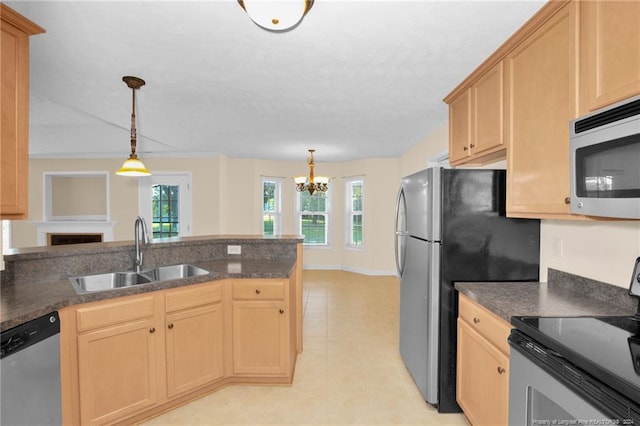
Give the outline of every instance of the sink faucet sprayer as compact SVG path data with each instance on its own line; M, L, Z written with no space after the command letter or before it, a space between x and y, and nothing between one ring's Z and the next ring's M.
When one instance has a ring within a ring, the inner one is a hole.
M134 228L135 250L135 271L140 272L142 266L143 260L143 254L141 251L141 244L148 244L149 240L148 236L147 231L146 223L143 217L138 216L135 221Z

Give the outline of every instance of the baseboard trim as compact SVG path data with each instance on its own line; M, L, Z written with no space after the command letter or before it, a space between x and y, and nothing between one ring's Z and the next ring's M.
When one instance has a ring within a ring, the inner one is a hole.
M361 268L357 268L348 266L334 265L303 265L303 270L339 270L349 272L357 273L370 276L396 276L397 274L395 270L386 271L384 270L370 270Z

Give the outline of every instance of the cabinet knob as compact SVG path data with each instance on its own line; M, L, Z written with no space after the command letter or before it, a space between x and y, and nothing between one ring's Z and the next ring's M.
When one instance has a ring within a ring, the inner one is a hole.
M463 148L464 151L467 151L468 149L467 145L466 147L465 145Z
M503 368L499 366L498 365L497 370L498 374L502 374L505 373L506 370Z
M473 320L474 324L478 324L480 321L480 319L476 317L474 317Z
M566 204L570 204L571 202L571 201L570 197L566 197L564 200L565 205Z
M471 145L470 143L470 148L474 148L475 146L476 145L472 143Z
M171 329L173 329L174 325L175 324L171 323L169 325L168 323L168 328Z
M255 292L257 294L261 294L261 290L260 289L256 289Z
M284 312L284 309L280 309L279 312L280 314L284 314L285 310Z
M151 327L149 330L149 331L151 334L155 333L156 329L155 331L155 327Z

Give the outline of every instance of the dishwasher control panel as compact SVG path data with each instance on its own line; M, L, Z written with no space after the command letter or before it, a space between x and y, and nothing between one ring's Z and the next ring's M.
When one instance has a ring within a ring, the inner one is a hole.
M60 332L59 316L57 312L54 312L7 330L0 333L0 359L33 345Z

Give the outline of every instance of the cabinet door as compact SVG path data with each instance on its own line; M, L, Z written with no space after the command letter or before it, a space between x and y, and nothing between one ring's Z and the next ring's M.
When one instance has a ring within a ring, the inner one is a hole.
M501 62L480 78L471 88L472 98L473 137L469 147L472 156L479 155L488 151L495 151L503 148L504 112L503 106L504 102L503 63Z
M580 1L581 29L581 94L582 114L608 105L640 93L640 1Z
M158 338L153 318L95 330L78 336L79 389L81 420L81 424L102 424L112 422L127 415L136 413L143 408L155 404L157 400L156 380L157 372L157 363L156 340Z
M450 135L449 154L450 164L460 163L470 155L469 148L471 137L471 95L470 90L467 90L449 104L449 129Z
M168 389L168 396L172 397L201 385L209 383L224 376L223 351L223 312L222 303L177 312L166 316L167 385Z
M285 305L283 301L241 301L233 301L233 369L235 374L266 375L272 375L281 376L289 373L289 353L288 314L285 310Z
M6 21L3 16L0 24L1 34L1 57L0 61L2 77L1 90L1 106L2 114L0 154L1 165L0 172L0 213L3 219L21 219L26 218L27 209L28 123L29 41L28 34ZM3 4L2 12L4 16L5 9Z
M507 158L507 215L517 217L544 218L570 218L568 201L569 193L569 121L577 116L576 97L576 25L575 3L567 4L519 45L506 57L509 136Z
M475 426L508 425L509 362L508 357L494 347L462 320L458 319L457 375L457 401L470 421Z

